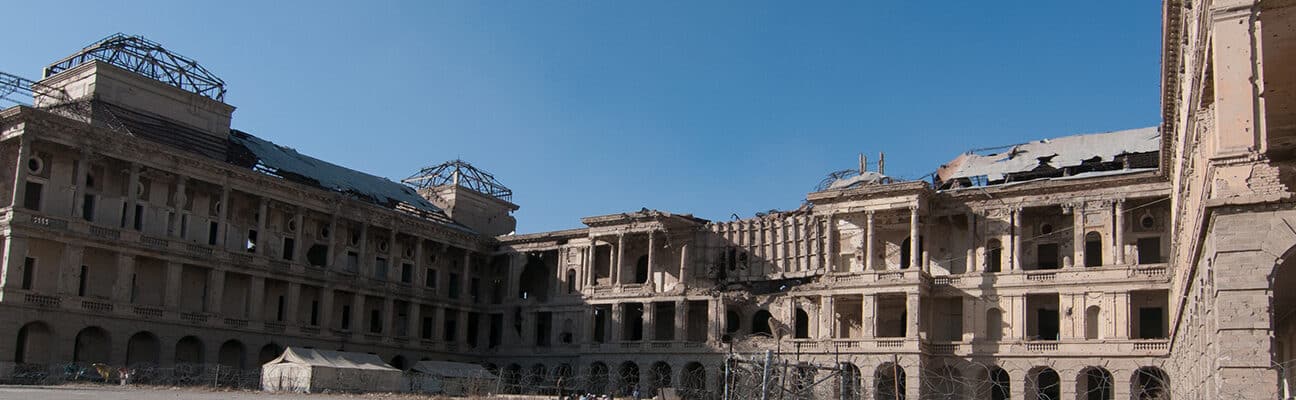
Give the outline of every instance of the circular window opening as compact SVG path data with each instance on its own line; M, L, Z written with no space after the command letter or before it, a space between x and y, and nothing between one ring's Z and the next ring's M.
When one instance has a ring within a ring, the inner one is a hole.
M380 251L387 251L389 248L389 244L385 241L381 241L378 243L378 247Z
M1053 233L1053 226L1050 224L1043 224L1040 229L1042 234L1049 234Z
M289 232L295 233L297 229L297 224L295 219L291 220L289 220L287 226Z
M37 174L43 172L43 158L32 156L27 161L27 167L30 173Z
M350 236L349 241L351 245L358 245L360 241L360 238L358 233L354 232L352 232Z
M142 198L144 197L145 193L145 185L141 182L137 182L136 189L136 196Z
M1140 224L1142 228L1149 229L1153 228L1155 224L1155 219L1150 215L1144 215L1140 220Z
M320 233L322 238L327 239L330 237L331 231L329 227L327 226L323 226L319 229L321 229Z

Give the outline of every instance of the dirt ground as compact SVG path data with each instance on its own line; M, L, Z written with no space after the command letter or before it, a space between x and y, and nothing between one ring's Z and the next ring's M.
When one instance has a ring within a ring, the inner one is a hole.
M428 400L449 398L401 394L304 394L270 393L243 391L226 391L191 388L140 387L136 386L126 387L107 385L78 384L74 385L44 386L16 386L0 385L0 400L172 400L176 399L195 400Z

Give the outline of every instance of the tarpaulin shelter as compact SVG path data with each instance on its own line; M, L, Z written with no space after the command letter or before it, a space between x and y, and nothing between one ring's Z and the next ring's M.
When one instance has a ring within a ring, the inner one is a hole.
M263 365L262 370L262 389L268 391L303 392L307 393L328 391L351 392L401 392L403 375L402 371L387 364L376 355L289 347L278 357Z
M441 394L457 396L472 395L484 391L493 389L498 377L482 366L477 364L443 361L421 361L411 367L408 382L410 392Z

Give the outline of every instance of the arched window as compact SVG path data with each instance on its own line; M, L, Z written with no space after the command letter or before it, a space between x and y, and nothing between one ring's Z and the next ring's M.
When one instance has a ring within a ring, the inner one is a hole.
M1076 388L1077 398L1083 400L1112 400L1114 388L1112 374L1102 367L1089 367L1082 370L1076 378Z
M14 361L18 363L37 364L44 364L52 361L50 357L53 347L51 347L54 336L52 331L48 325L39 321L26 324L19 329L17 334Z
M810 320L807 312L800 308L797 308L795 315L795 338L802 339L809 338L809 330Z
M1002 246L1000 241L996 239L992 239L987 242L986 247L986 272L991 272L993 273L1002 272Z
M1169 377L1164 371L1156 367L1143 367L1136 370L1131 380L1131 398L1138 400L1166 400L1170 399L1169 384Z
M75 337L73 353L73 362L78 362L93 363L97 362L106 363L110 361L109 359L111 351L111 338L107 331L101 328L92 326L82 329Z
M144 331L131 336L128 340L127 347L127 366L148 365L156 366L160 360L160 342L154 334Z
M1094 267L1101 266L1103 262L1103 247L1101 233L1092 231L1085 234L1084 263L1084 267Z
M647 255L643 255L637 259L633 283L646 283L648 280L649 260Z
M1100 307L1095 305L1087 307L1085 314L1085 339L1100 339L1100 318L1101 312Z
M990 369L989 373L990 383L990 400L1009 400L1011 391L1011 384L1010 377L1007 371L996 366Z
M875 388L874 386L875 400L904 400L906 391L905 386L906 382L904 369L893 363L887 362L877 367L874 376Z
M1027 399L1044 400L1061 400L1060 390L1061 388L1060 376L1053 369L1046 367L1042 367L1033 370L1028 376L1027 381Z
M761 334L772 336L771 326L770 321L772 317L768 310L759 310L752 316L751 331L752 335Z
M993 341L997 341L1002 340L1004 328L1003 323L1002 310L995 308L993 308L986 311L986 339Z

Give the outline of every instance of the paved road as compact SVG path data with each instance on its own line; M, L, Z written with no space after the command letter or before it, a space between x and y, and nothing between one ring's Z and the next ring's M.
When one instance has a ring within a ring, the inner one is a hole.
M407 395L379 394L352 395L292 394L227 391L213 391L184 388L160 388L126 387L103 385L24 386L8 386L0 385L0 400L173 400L177 399L192 400L358 400L362 399L383 400L425 400L433 397Z

